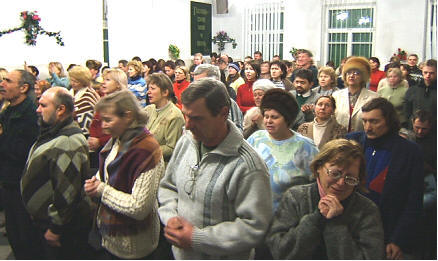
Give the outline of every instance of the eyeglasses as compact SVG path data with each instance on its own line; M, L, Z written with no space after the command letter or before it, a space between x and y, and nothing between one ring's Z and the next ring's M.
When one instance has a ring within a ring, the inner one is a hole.
M343 177L343 175L341 171L337 170L331 170L324 166L325 170L326 168L327 174L328 176L336 180L338 180ZM353 186L357 186L359 183L359 179L355 177L347 176L344 177L344 182L348 185Z
M356 76L360 75L360 71L356 70L351 70L345 73L347 74L345 75L349 76L353 75Z
M193 192L198 174L199 170L199 163L190 167L190 179L185 182L184 189L187 194L188 194L189 198L193 199L194 198L194 194Z

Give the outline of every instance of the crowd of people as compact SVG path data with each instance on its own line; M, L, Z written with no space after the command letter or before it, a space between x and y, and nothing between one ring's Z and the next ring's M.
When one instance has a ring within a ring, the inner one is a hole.
M406 64L392 58L382 71L378 57L345 57L336 69L332 61L318 68L309 50L299 49L293 61L282 61L278 55L268 62L259 51L237 62L227 55L212 53L208 62L200 52L194 55L193 63L188 67L183 60L120 60L117 67L110 68L95 60L87 60L84 65L71 64L66 71L61 62L48 62L48 79L40 79L38 67L25 64L24 68L10 71L0 68L0 179L1 201L5 214L6 234L15 259L436 259L436 205L436 119L437 111L436 60L430 59L418 65L418 56L410 53Z

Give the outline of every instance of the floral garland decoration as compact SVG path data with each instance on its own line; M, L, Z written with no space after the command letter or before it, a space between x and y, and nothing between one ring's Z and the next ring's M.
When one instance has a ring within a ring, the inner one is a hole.
M42 20L37 13L37 11L32 12L28 11L22 11L20 18L22 22L22 26L2 31L0 31L0 37L5 34L9 34L17 31L24 30L25 32L25 43L28 45L36 45L36 39L38 34L41 35L45 34L50 37L55 37L58 45L65 46L61 36L60 32L49 32L43 29L38 23Z
M405 61L407 58L407 53L406 51L401 49L402 48L398 48L397 51L397 53L394 53L393 56L397 56L400 60Z
M212 38L212 42L218 45L218 48L219 52L223 51L225 48L225 44L228 43L232 43L233 50L234 49L235 49L237 45L235 39L229 37L227 33L224 31L220 31Z
M297 58L296 57L298 50L298 49L294 47L293 46L289 52L296 61Z
M176 45L170 44L168 48L169 55L172 59L176 59L175 60L179 58L180 54L180 50Z

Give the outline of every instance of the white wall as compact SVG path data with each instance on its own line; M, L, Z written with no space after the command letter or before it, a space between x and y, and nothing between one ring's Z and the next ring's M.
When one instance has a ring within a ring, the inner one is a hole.
M20 13L23 11L37 11L41 18L40 26L48 31L61 32L65 46L62 47L56 44L56 38L38 34L36 46L29 46L25 44L25 34L21 31L4 35L0 39L0 48L1 52L0 67L5 67L8 69L22 67L25 60L28 65L34 65L38 67L42 76L47 75L47 64L51 61L58 61L62 63L66 66L71 63L84 64L87 59L92 59L103 60L102 29L102 6L101 1L78 0L72 1L24 0L15 0L2 5L2 13L0 17L0 31L21 26Z

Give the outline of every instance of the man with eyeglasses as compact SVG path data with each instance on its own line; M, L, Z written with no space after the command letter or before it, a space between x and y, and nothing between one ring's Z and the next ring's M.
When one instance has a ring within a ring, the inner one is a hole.
M371 69L368 59L364 57L359 57L353 56L347 60L343 67L343 79L346 88L336 91L332 95L336 102L336 109L335 114L337 122L346 128L348 132L359 131L363 131L363 126L361 121L362 117L361 107L370 100L380 96L375 92L371 91L366 88L366 83L370 81Z
M258 154L244 139L239 129L227 118L230 107L230 99L222 82L209 78L194 81L182 94L182 111L185 117L185 132L178 142L159 187L158 196L160 207L158 211L162 222L165 226L164 235L171 244L175 259L250 259L252 250L263 240L272 216L272 198L268 171L265 164Z
M423 205L423 157L418 145L408 141L398 135L400 124L397 114L392 104L384 98L375 98L365 104L362 108L362 118L364 131L347 134L347 138L358 141L363 147L366 161L367 181L368 193L364 194L373 201L380 209L384 229L386 249L386 258L391 259L416 258L418 247L415 243L420 241L419 222L421 218Z
M1 86L0 91L5 100L11 104L0 114L0 179L2 199L5 212L6 230L9 243L16 259L43 259L38 237L38 232L32 225L31 219L24 206L20 192L20 180L27 157L31 146L37 138L39 131L39 127L37 123L36 107L32 95L35 82L35 76L24 70L15 70L8 73L0 84Z

